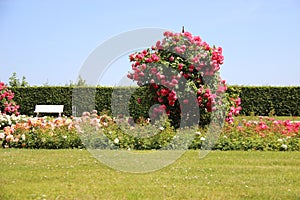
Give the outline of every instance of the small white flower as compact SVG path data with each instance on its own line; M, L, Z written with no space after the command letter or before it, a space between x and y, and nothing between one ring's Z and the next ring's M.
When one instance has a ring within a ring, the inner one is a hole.
M164 129L164 127L159 127L159 130L163 131Z
M25 139L25 134L22 134L21 137L24 142Z
M119 139L117 138L115 138L114 141L115 144L118 144L119 143Z
M286 150L288 147L286 144L282 144L281 147L282 148Z
M200 138L201 141L205 141L206 139L203 137Z
M198 131L194 133L197 135L201 135L201 132Z
M283 140L281 139L276 140L279 142L283 142Z
M68 137L66 136L61 136L65 139Z

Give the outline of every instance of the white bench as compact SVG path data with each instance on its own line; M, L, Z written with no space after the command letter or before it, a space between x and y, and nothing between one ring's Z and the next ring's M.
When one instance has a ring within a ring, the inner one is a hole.
M35 109L34 113L38 113L37 114L38 117L39 113L58 113L60 117L61 115L61 114L63 111L64 105L35 105Z

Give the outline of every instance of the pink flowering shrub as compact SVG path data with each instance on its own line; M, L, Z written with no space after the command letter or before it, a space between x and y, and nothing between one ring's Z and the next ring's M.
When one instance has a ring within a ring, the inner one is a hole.
M300 121L282 120L278 120L272 117L260 117L256 117L252 120L248 120L244 119L234 123L225 125L225 126L214 148L220 150L283 150L300 151Z
M7 114L12 114L19 115L18 108L19 110L19 105L15 105L17 104L13 101L14 95L14 93L10 90L7 87L3 82L0 82L0 113Z
M210 46L198 36L193 36L190 32L178 33L164 32L164 37L162 41L157 41L156 45L142 51L131 54L130 59L133 71L126 76L135 81L141 86L147 86L152 96L152 103L161 105L154 108L150 117L155 118L160 114L165 112L173 121L173 125L177 123L181 116L181 110L184 104L194 105L195 104L200 108L200 124L204 125L209 123L210 113L219 110L225 106L228 113L226 120L229 123L233 123L233 116L238 114L241 109L240 104L240 100L237 96L229 98L225 92L227 88L225 81L220 78L219 72L220 68L224 61L221 47ZM188 94L196 94L196 99L188 98ZM220 112L218 114L220 119L225 118L224 113ZM181 98L181 102L177 101ZM139 103L142 100L138 99Z
M232 117L239 115L239 113L241 110L242 109L240 105L241 103L241 99L238 97L234 98L230 98L231 100L231 104L234 104L232 105L231 105L228 113L226 119L225 119L227 123L232 124L234 122L234 118Z

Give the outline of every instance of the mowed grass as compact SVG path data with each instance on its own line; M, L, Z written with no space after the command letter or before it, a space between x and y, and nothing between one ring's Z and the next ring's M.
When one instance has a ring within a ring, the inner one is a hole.
M246 152L230 151L226 152L214 151L210 153L203 159L198 158L199 151L187 151L182 157L172 164L158 171L142 174L135 174L115 171L101 163L85 150L40 150L0 149L0 199L108 199L256 199L300 199L300 152Z

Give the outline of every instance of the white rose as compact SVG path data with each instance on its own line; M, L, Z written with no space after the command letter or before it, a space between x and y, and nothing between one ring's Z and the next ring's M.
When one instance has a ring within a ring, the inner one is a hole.
M119 143L119 139L117 138L115 138L114 141L115 144L118 144Z
M281 147L286 150L288 147L286 144L282 144Z

